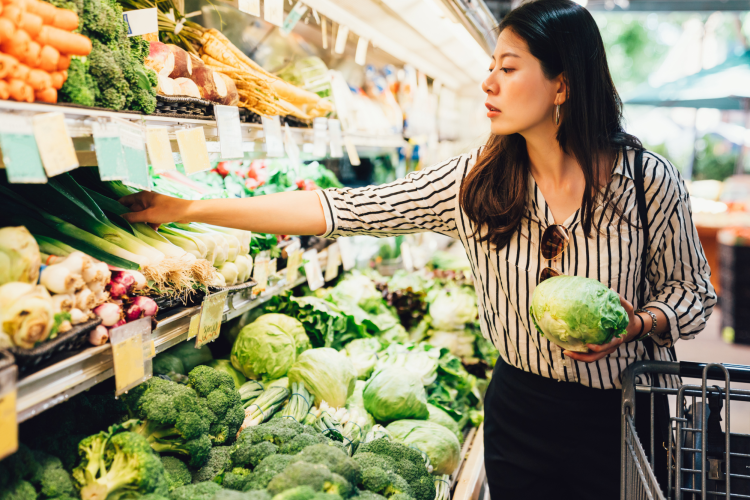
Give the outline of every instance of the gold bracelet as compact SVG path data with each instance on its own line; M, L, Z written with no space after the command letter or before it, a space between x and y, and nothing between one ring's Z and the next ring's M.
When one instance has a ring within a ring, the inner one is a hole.
M645 309L640 309L636 311L636 314L641 313L645 313L651 316L652 322L652 326L650 330L647 334L643 335L635 340L641 341L652 336L656 332L657 324L657 318L655 314L649 310ZM643 318L640 319L643 320Z

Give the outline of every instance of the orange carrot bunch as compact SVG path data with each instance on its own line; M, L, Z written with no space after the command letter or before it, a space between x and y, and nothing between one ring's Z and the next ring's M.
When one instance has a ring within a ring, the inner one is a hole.
M67 78L67 71L72 56L86 56L91 52L92 46L90 39L73 31L78 28L79 20L75 12L58 8L42 0L0 0L0 100L11 99L22 102L32 102L36 101L52 103L57 102L57 92L62 86Z

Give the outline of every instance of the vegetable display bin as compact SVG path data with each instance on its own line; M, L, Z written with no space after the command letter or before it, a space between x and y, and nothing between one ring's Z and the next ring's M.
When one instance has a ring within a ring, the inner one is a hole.
M719 251L719 257L722 279L721 309L722 313L722 335L727 342L750 345L750 293L750 234L750 230L724 229L718 233Z

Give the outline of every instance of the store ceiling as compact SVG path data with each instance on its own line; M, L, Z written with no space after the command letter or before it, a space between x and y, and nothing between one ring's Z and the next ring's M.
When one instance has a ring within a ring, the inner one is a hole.
M634 12L702 12L725 11L750 11L750 0L588 0L586 7L591 11ZM521 3L519 0L484 0L496 19L500 20L513 8Z

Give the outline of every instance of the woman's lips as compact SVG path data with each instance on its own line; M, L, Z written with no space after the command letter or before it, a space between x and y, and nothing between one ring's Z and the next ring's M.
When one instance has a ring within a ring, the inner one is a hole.
M487 116L488 118L492 118L498 116L501 112L501 111L488 103L484 104L488 110Z

